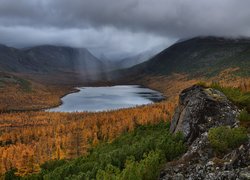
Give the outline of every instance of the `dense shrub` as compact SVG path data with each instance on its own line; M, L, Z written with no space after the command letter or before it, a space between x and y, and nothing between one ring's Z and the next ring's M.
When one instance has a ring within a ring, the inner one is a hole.
M208 134L208 138L211 145L214 149L215 151L220 153L227 152L228 150L236 147L248 140L248 138L247 133L245 128L230 128L225 126L221 126L219 127L210 129Z
M250 114L245 110L247 109L243 109L240 113L238 117L240 121L249 122L250 120Z
M0 179L11 180L19 180L20 178L16 176L15 177L16 169L12 169L10 170L5 174L4 178L0 176Z
M149 180L154 179L158 176L159 172L159 167L162 161L163 157L161 157L162 153L158 151L152 151L147 154L144 154L144 156L143 160L139 161L135 161L135 160L132 156L130 159L126 160L125 167L121 172L119 168L118 168L109 164L105 169L106 170L99 170L97 174L97 179L100 180L104 180L117 179L121 180L134 179L138 179Z

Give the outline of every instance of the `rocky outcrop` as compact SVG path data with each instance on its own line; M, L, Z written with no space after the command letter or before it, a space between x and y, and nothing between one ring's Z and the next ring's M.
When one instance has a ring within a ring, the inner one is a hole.
M169 180L183 180L187 179L194 180L234 180L238 179L243 180L250 180L250 141L247 143L242 145L238 148L230 152L219 158L214 156L213 151L209 145L207 134L208 133L204 133L198 138L194 141L187 152L179 159L166 164L165 168L161 173L160 179Z
M238 126L238 122L237 118L238 110L225 96L223 93L213 89L195 85L181 92L179 99L179 104L173 117L170 129L172 133L176 133L180 131L184 134L186 142L188 146L188 151L178 160L167 163L163 171L162 171L160 179L168 180L172 179L176 180L189 179L191 180L202 179L212 180L217 179L250 179L250 141L247 143L242 145L238 148L226 154L219 157L216 157L214 152L209 143L208 136L208 132L211 127L215 127L223 125L229 126L233 128Z
M237 114L238 110L236 106L229 101L224 94L217 90L209 88L204 88L201 86L195 85L181 92L179 99L179 103L173 118L170 129L171 132L175 133L179 131L183 132L185 138L189 144L191 143L198 137L203 133L207 131L209 128L221 125L228 125L232 127L237 125Z

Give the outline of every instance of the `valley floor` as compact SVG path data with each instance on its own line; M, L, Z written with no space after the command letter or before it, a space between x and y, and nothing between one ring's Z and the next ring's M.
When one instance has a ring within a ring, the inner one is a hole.
M32 173L38 173L40 170L40 165L49 160L69 159L88 154L89 150L102 142L111 142L116 138L127 132L131 132L137 127L142 125L157 124L163 121L170 121L178 100L178 94L185 88L202 80L208 82L217 81L224 85L237 87L245 91L250 91L250 79L234 76L229 76L230 73L225 72L216 78L204 79L206 78L191 78L185 75L175 74L171 76L153 76L133 79L131 83L140 84L163 92L167 99L166 101L152 105L134 108L108 112L94 113L53 113L38 111L21 111L26 110L37 110L54 106L60 104L60 98L73 90L73 85L48 85L30 80L25 80L16 76L5 75L0 78L0 109L2 112L0 115L0 154L3 154L0 158L0 175L13 168L17 168L16 174L22 176Z

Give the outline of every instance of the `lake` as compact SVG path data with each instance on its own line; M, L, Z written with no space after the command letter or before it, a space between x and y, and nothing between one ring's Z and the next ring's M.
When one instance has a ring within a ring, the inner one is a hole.
M46 111L53 112L97 112L102 111L115 110L125 108L135 107L136 106L149 104L160 101L164 99L163 95L159 92L148 88L144 88L138 85L121 85L117 86L97 87L82 87L76 88L80 91L73 93L69 94L65 96L61 99L63 103L59 106Z

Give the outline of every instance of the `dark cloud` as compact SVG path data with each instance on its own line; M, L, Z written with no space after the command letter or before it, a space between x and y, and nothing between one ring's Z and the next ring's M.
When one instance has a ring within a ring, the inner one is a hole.
M236 36L250 36L250 13L249 9L250 5L250 0L154 0L55 0L0 0L0 30L1 36L0 41L20 46L39 44L43 43L72 45L73 46L83 46L94 49L100 53L116 54L119 51L125 53L130 53L151 48L158 45L166 46L179 38L184 38L201 35Z
M23 26L7 27L0 27L0 43L19 48L47 44L68 46L77 47L83 47L87 48L91 51L98 56L105 56L112 59L120 59L126 56L135 54L152 49L152 48L163 49L176 40L173 39L169 39L149 34L143 33L137 33L124 30L117 30L116 28L112 28L108 27L99 29L92 28L82 29L73 28L69 29L49 28L35 28Z

